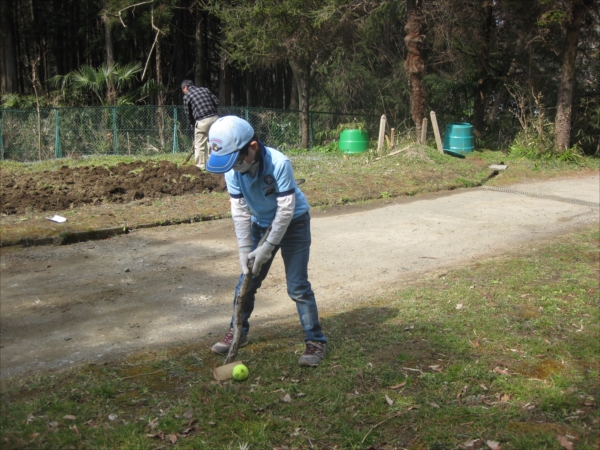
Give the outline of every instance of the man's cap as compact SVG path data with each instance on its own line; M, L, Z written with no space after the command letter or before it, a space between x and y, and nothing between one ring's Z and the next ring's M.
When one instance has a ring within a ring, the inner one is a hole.
M229 171L233 167L237 160L240 151L251 141L254 136L254 130L248 122L236 116L224 116L215 121L210 128L208 135L211 154L206 164L206 170L215 173L224 173Z
M194 86L193 82L190 80L182 80L180 88L182 89L186 86Z

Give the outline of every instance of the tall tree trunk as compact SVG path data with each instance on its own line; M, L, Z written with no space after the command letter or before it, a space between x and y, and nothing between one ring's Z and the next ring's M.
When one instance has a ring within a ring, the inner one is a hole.
M155 53L155 60L156 80L159 88L158 92L157 101L157 106L163 106L164 102L165 94L162 88L162 68L161 41L160 36L157 39Z
M291 62L291 66L294 72L294 77L298 82L298 89L300 93L301 125L301 146L308 149L310 144L310 132L310 99L311 77L310 70L311 62L308 60L301 62Z
M295 111L299 109L299 104L298 85L299 83L296 77L296 74L292 66L291 88L289 100L289 105L288 109Z
M107 0L103 0L103 5L102 20L104 24L105 47L106 51L106 64L110 69L114 64L114 54L113 43L109 20L107 8ZM109 105L114 105L116 102L116 89L113 81L111 77L109 77L107 85L107 101Z
M219 69L219 102L220 106L231 106L231 70L229 62L229 58L224 44L225 40L224 32L221 30L221 41L223 44L220 54ZM223 28L226 24L222 24Z
M0 91L3 93L18 93L17 59L15 50L16 46L14 37L13 22L13 7L12 0L0 0L0 30L1 38L0 51L1 57L0 61L1 67L1 78Z
M249 107L255 106L252 103L252 79L253 81L252 73L247 69L246 68L245 79L245 98L246 106Z
M227 55L223 53L219 65L219 102L220 106L231 106L231 71L230 66Z
M489 51L491 34L493 23L493 0L484 0L481 11L482 15L482 23L478 58L477 65L479 76L475 92L473 115L473 129L475 137L483 139L485 123L485 107L486 93L488 82Z
M206 36L206 26L207 16L206 12L199 7L196 8L195 47L196 50L195 55L195 85L202 86L210 88L209 77L207 76L208 70Z
M587 4L591 3L591 0L573 0L571 10L571 16L567 28L566 38L562 58L562 64L559 81L557 100L557 107L555 127L556 139L555 143L558 150L563 151L569 148L571 143L571 131L572 99L575 76L575 66L578 42Z
M407 13L408 17L405 29L406 34L405 41L408 51L405 67L408 74L411 92L411 115L417 131L417 139L420 139L422 124L425 113L425 95L422 84L422 80L425 68L424 62L421 51L424 37L421 33L422 13L422 4L424 0L407 0Z

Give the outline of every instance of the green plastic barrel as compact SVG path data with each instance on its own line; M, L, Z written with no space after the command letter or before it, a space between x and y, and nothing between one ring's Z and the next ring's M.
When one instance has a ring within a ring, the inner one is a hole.
M473 128L471 124L462 122L460 123L450 123L446 125L446 127L443 144L443 150L448 153L462 155L472 152L474 148Z
M346 153L359 153L364 152L368 149L369 143L368 134L366 131L357 129L349 129L347 130L343 130L340 135L339 145L339 149Z

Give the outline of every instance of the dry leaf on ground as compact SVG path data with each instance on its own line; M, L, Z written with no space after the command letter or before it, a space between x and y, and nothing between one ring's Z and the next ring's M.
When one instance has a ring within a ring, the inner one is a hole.
M485 442L481 439L473 439L462 444L463 447L469 450L477 450L481 449L484 443Z
M386 402L391 406L392 404L393 406L394 401L387 395L385 395Z
M504 369L498 366L493 369L494 373L495 372L502 375L508 375L509 373L507 369Z
M574 447L572 443L568 440L566 436L559 436L558 439L561 446L566 450L573 450Z
M502 447L499 442L495 441L487 440L486 443L490 450L502 450Z

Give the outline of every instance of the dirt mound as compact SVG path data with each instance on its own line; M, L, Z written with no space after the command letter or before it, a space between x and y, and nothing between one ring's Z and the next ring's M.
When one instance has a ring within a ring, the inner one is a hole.
M116 203L123 203L147 198L151 199L166 196L176 196L193 193L212 192L224 192L226 188L223 176L202 172L193 165L180 167L168 161L142 161L130 163L122 163L109 167L86 167L70 168L64 165L60 170L20 175L2 174L1 181L0 212L4 214L16 214L23 213L30 209L43 211L50 210L63 210L86 204L97 204L105 202Z

